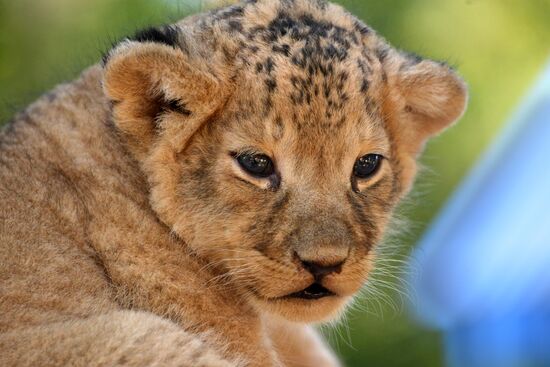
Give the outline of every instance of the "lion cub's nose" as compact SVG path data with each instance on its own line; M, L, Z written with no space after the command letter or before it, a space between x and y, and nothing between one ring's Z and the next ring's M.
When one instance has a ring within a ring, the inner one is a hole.
M325 276L332 273L340 273L342 269L342 265L345 261L341 261L337 263L326 265L328 264L322 264L318 262L305 261L301 260L303 266L314 276L316 280L320 279Z

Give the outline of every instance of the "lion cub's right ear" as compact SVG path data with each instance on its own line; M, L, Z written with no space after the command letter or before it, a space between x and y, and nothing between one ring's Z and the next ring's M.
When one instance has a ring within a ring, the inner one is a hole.
M152 146L162 137L170 139L176 150L183 150L186 142L200 126L222 103L224 98L220 81L199 62L187 52L189 40L185 39L177 27L164 27L160 29L150 29L139 33L133 38L125 40L115 47L104 59L104 74L103 85L105 93L112 103L114 124L124 138L129 148L138 160L142 160L149 152Z

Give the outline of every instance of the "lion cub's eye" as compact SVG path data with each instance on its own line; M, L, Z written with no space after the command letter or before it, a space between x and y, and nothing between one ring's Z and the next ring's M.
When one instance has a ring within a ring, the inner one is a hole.
M236 160L244 170L248 173L253 176L262 178L266 178L270 176L274 173L274 165L271 159L267 156L263 154L256 154L244 153L236 156Z
M368 154L361 157L356 161L354 166L353 171L354 176L361 179L365 179L370 177L375 174L380 166L383 156L376 154Z

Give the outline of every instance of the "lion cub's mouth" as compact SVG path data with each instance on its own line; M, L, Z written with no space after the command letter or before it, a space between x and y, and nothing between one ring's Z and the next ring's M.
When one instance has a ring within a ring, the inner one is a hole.
M334 296L335 294L320 284L316 282L306 288L302 290L288 295L283 298L296 298L308 300L314 300L330 296Z

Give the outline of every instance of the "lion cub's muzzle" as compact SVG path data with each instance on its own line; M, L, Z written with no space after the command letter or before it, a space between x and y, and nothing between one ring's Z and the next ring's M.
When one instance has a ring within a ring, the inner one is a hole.
M305 261L301 259L297 253L295 256L303 268L313 275L314 280L312 284L302 290L290 294L284 297L287 298L296 298L309 300L313 300L336 295L335 293L323 285L323 280L327 275L334 274L339 274L342 270L342 266L345 260L337 260L336 262L328 263L320 261L315 262L313 261Z

